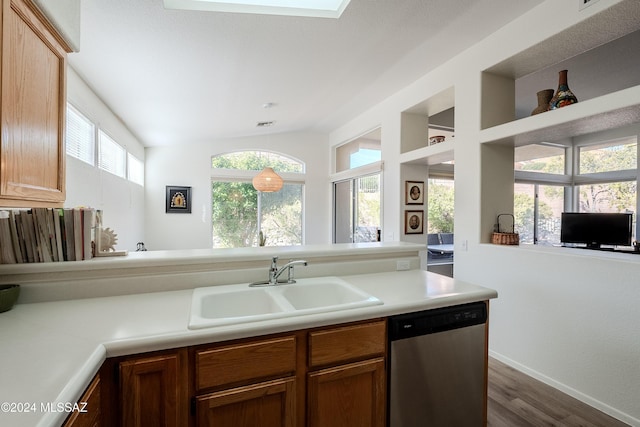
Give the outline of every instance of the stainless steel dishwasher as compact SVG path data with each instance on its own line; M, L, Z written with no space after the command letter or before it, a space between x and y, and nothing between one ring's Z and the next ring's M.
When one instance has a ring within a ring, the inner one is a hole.
M486 410L485 406L486 380L485 372L487 308L485 302L480 302L393 316L389 320L389 340L390 348L388 376L389 398L388 416L390 427L483 427Z

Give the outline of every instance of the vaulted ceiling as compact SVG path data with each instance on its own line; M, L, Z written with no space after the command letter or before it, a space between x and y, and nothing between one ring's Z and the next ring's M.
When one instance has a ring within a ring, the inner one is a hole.
M189 11L164 9L162 0L82 0L81 52L70 54L69 63L97 94L146 146L186 144L275 132L313 131L328 132L374 104L384 99L543 1L541 0L352 0L339 19ZM275 121L275 125L266 130L255 125L262 121ZM264 103L275 103L275 108L263 109Z

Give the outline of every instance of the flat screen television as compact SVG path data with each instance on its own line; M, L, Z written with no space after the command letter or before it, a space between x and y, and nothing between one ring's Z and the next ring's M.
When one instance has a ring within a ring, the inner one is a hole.
M561 218L561 234L560 239L562 243L579 244L585 244L587 248L597 249L602 245L627 246L631 246L632 234L632 213L571 213L563 212Z

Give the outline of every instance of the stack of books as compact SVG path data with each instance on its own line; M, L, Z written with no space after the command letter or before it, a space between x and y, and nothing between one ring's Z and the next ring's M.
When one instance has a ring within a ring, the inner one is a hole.
M0 263L5 264L74 261L90 260L93 256L93 243L95 239L96 210L92 208L33 208L24 210L0 210Z

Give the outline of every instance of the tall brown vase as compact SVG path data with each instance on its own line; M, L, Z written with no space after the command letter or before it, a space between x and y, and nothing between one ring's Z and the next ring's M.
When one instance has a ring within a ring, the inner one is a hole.
M537 92L537 96L538 106L532 111L531 115L539 114L545 112L549 110L549 104L552 98L554 93L554 89L545 89Z
M578 102L577 98L569 88L567 80L567 70L563 70L559 72L559 81L558 88L554 96L549 103L549 109L551 110L561 108Z

